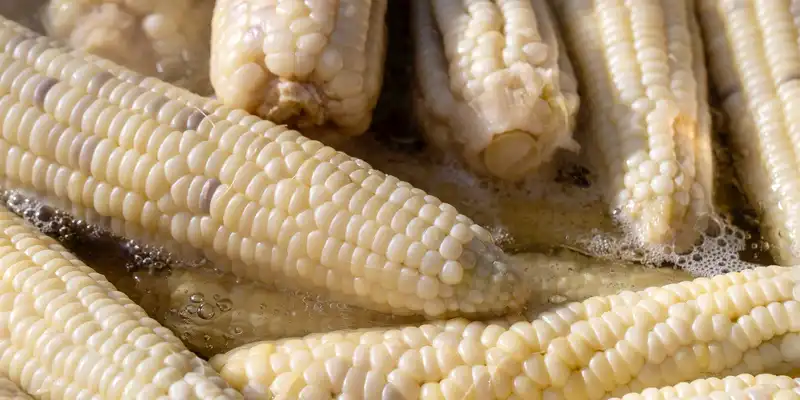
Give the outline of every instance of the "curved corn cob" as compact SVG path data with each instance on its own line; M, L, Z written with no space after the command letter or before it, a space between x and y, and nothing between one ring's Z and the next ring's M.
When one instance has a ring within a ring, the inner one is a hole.
M700 379L690 382L681 383L672 387L657 388L650 388L639 394L630 394L623 396L621 400L661 400L674 399L695 400L758 399L791 400L800 398L800 378L794 379L787 376L778 376L767 374L755 376L747 374L736 376L729 376L721 379L717 378Z
M31 400L34 398L31 397L17 386L14 382L4 377L0 377L0 398L4 400Z
M242 396L230 388L199 358L187 350L171 332L146 315L145 311L116 289L105 278L88 267L53 240L35 230L3 207L0 211L0 263L4 271L0 283L0 370L28 392L44 398L75 399L82 398L153 399L165 397L177 399L234 399Z
M772 252L778 262L787 265L800 261L800 193L796 189L800 183L796 172L800 166L800 121L798 113L797 91L800 87L797 78L800 71L800 52L797 45L800 26L800 8L797 2L783 1L764 2L699 0L699 15L702 20L714 83L723 100L723 106L729 119L731 141L738 155L735 159L739 176L749 200L759 212L763 234L771 243Z
M257 0L217 0L213 20L211 51L211 80L217 95L227 106L242 108L277 123L291 123L302 128L330 123L347 135L363 134L370 125L382 84L387 35L384 20L388 0L337 0L333 1Z
M578 151L577 143L571 137L578 106L577 84L546 0L434 0L411 2L417 77L428 115L445 126L430 126L426 131L429 138L441 149L456 148L473 168L504 179L517 180L550 159L559 147Z
M566 42L573 52L572 57L581 82L590 125L587 154L599 156L595 164L602 169L607 201L620 221L643 243L691 245L695 239L698 219L712 210L713 160L705 65L700 35L693 11L694 0L648 0L634 1L612 0L555 0L554 4L564 28Z
M3 19L0 36L0 115L4 115L0 153L9 153L0 173L35 189L96 210L99 214L137 223L147 231L171 235L175 241L193 246L212 258L229 258L235 275L331 295L336 299L380 311L438 316L450 313L502 313L525 303L527 289L487 231L447 204L406 183L372 169L369 165L294 132L151 78L145 79L107 61L93 63L97 58L78 52L68 53L12 22ZM119 79L100 66L119 74Z
M49 35L66 41L72 46L115 61L141 73L158 77L202 94L210 94L211 88L208 77L209 69L209 42L211 35L211 23L214 0L172 0L166 1L134 0L50 0L44 15L44 24Z
M342 394L346 397L423 399L504 398L531 399L546 398L580 400L616 396L730 370L763 368L777 358L798 365L800 356L800 267L764 267L746 271L604 297L595 297L548 312L531 322L471 322L459 319L400 329L368 330L311 335L304 338L251 344L211 359L211 363L227 381L247 395L270 393L287 398L326 398Z

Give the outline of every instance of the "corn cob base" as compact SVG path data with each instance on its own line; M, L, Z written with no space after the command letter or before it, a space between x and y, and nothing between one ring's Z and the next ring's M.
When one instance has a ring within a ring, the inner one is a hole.
M18 387L15 383L8 379L4 377L0 377L0 398L4 400L33 400L33 398Z
M412 32L415 44L415 60L417 83L428 115L423 117L432 120L425 132L430 141L439 149L458 154L477 172L507 180L520 180L550 160L558 149L579 150L578 144L571 139L578 106L577 87L571 67L547 4L543 0L505 2L501 4L455 0L437 0L430 2L412 2Z
M348 135L362 135L370 125L382 84L387 37L384 19L387 7L387 0L351 0L312 2L270 2L243 0L217 0L213 20L211 67L211 79L217 94L228 106L241 108L277 123L286 123L306 130L324 125L335 127L336 131Z

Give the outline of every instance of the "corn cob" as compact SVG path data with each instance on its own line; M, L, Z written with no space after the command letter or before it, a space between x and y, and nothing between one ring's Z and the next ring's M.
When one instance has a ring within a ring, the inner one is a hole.
M746 374L737 376L729 376L721 379L717 378L700 379L690 382L686 382L672 387L656 388L650 388L639 394L630 394L623 396L620 400L654 400L679 399L692 400L711 399L715 400L736 399L760 399L791 400L800 398L800 379L794 379L787 376L778 376L767 374L754 376Z
M212 12L214 5L214 0L173 0L167 1L133 0L50 0L43 16L47 33L56 38L65 40L72 46L115 61L141 73L154 76L203 94L210 94L212 89L208 78Z
M105 278L88 267L53 240L37 231L3 208L0 212L0 261L4 270L0 284L0 370L24 390L40 397L66 399L90 398L147 399L165 398L186 399L234 399L242 396L226 385L206 363L185 348L177 337L146 315L145 311L116 289Z
M342 395L347 398L368 398L441 399L544 398L582 400L616 396L733 370L758 368L761 356L765 361L782 358L797 365L800 358L800 267L763 267L741 272L604 297L595 297L548 312L531 322L474 322L458 319L399 329L339 332L271 342L255 343L212 358L211 364L230 384L247 395L271 394L283 398L325 398Z
M152 78L143 78L110 62L62 48L6 19L0 30L0 86L0 115L4 116L0 145L8 156L0 174L107 216L139 224L147 231L170 235L176 241L202 250L207 257L230 259L234 275L330 295L335 299L376 310L437 316L455 313L502 313L525 303L527 289L487 231L456 211L454 207L396 178L372 169L369 165L289 130Z
M710 118L707 100L707 79L699 29L694 13L694 0L652 0L634 1L612 0L554 0L554 7L564 28L565 41L573 52L572 57L582 88L585 107L588 111L588 131L584 147L599 170L612 212L637 240L644 244L665 244L692 245L695 239L698 219L712 211L713 165Z
M387 35L384 19L388 0L346 0L306 2L291 0L218 0L214 11L211 48L211 80L217 95L226 105L241 108L277 123L290 123L303 129L331 123L346 135L360 135L369 127L382 84Z
M412 1L412 14L416 73L427 116L437 122L425 129L430 140L441 149L456 149L473 169L507 180L518 180L551 158L559 147L578 151L577 143L571 137L579 101L573 71L546 0L515 0L493 1L461 0Z
M729 118L730 137L738 156L735 160L739 176L744 190L759 213L763 234L772 244L771 249L777 261L786 265L800 260L800 197L795 189L800 183L795 173L800 165L797 154L800 149L800 128L794 91L798 86L797 75L800 70L800 51L797 47L800 8L796 2L784 1L760 2L740 2L700 0L698 4L699 14L703 24L714 84L722 99L724 109Z
M33 398L19 388L15 383L8 379L4 377L0 377L0 398L4 400L32 400Z

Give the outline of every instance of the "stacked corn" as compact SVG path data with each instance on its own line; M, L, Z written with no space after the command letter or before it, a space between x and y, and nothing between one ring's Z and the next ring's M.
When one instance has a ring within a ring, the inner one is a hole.
M603 297L595 297L547 312L531 322L474 322L458 319L407 328L337 332L271 342L253 343L211 359L211 363L230 384L248 396L273 395L280 398L332 398L474 399L537 399L544 398L582 400L618 396L706 376L781 370L800 361L800 267L764 267L747 271Z
M793 379L789 377L766 374L754 376L747 374L736 376L730 376L722 378L699 379L692 382L685 382L673 387L658 388L650 388L639 394L628 394L617 400L662 400L673 399L696 400L714 400L756 399L795 400L800 398L800 379Z
M180 0L160 1L138 0L50 0L44 14L44 24L49 35L69 42L71 46L108 58L144 74L151 75L203 94L210 94L211 88L208 78L209 66L209 44L214 0Z
M0 370L27 392L38 397L64 399L103 398L128 399L236 399L242 396L228 386L204 361L186 349L177 337L146 315L145 311L116 289L101 275L92 270L50 238L40 233L3 208L0 212L0 262L3 272L0 282Z
M416 67L416 74L427 114L423 116L428 138L441 149L456 149L474 169L507 180L521 179L551 158L559 148L579 150L571 136L578 107L577 83L549 7L544 0L485 1L465 0L412 1Z
M375 170L367 164L297 133L152 78L143 78L108 61L60 47L10 21L0 22L0 113L3 117L1 151L8 154L0 174L37 190L140 226L147 231L170 235L176 241L204 251L207 255L229 259L234 275L331 295L340 300L380 311L435 316L456 313L502 314L525 303L527 288L487 231L451 206L398 179Z
M213 18L211 50L211 80L217 95L226 105L244 109L277 123L288 123L304 128L322 125L333 125L341 133L356 135L364 133L370 125L382 84L387 36L384 20L388 0L297 1L293 0L217 0Z
M4 377L0 377L0 398L7 400L33 400L30 396L19 388L15 383L8 379Z
M737 151L737 169L745 191L759 213L763 233L772 243L771 249L777 260L786 265L800 261L800 193L796 189L800 183L796 172L800 166L800 129L795 88L800 87L797 77L800 72L800 50L798 46L799 9L794 1L773 1L769 2L698 0L699 15L702 20L713 78L729 120L731 142Z
M600 169L607 200L614 214L642 244L677 244L682 247L693 244L701 217L712 211L713 168L710 117L707 99L707 77L699 28L694 13L694 0L661 1L657 0L626 1L620 0L554 0L553 4L564 28L564 33L584 94L583 103L588 111L589 130L585 150Z

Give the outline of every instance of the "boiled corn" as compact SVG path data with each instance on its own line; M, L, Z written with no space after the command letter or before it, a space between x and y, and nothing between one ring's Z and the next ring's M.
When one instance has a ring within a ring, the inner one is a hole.
M609 296L592 298L547 312L532 322L473 322L457 319L408 328L338 332L248 345L211 359L211 364L228 382L248 396L270 394L283 398L327 398L340 395L357 398L452 399L535 399L544 398L582 400L621 395L737 369L755 369L763 355L765 363L782 358L797 365L800 355L800 267L765 267L741 272Z
M800 379L794 379L787 376L778 376L767 374L754 376L746 374L737 376L728 376L721 379L717 378L700 379L690 382L685 382L671 387L657 388L649 388L639 394L628 394L619 399L611 400L665 400L669 399L702 400L768 399L781 400L795 400L800 398Z
M288 123L301 128L330 124L344 134L355 135L364 133L370 125L382 84L387 35L384 19L388 0L297 1L293 0L217 0L213 19L211 50L211 80L217 95L226 105L244 109L277 123Z
M234 275L330 295L335 299L381 311L438 316L455 313L503 313L524 303L528 290L488 232L457 212L455 208L396 178L372 169L369 165L289 130L152 78L144 78L99 58L62 48L8 20L3 20L0 35L0 113L3 117L1 151L8 155L0 173L27 186L96 210L99 214L137 223L147 231L170 235L176 241L202 250L210 259L228 258Z
M0 261L3 271L0 287L0 371L29 393L45 398L72 399L94 398L139 399L171 398L178 399L234 399L242 397L224 383L204 361L186 349L177 337L148 316L145 311L116 289L105 278L88 267L53 240L37 231L4 208L0 208Z
M474 169L506 180L519 180L551 158L559 148L578 150L577 144L571 137L578 105L577 84L551 12L545 0L434 0L412 2L417 79L424 102L426 117L432 119L425 131L431 141L441 149L456 149Z
M212 89L208 78L210 50L211 24L214 0L173 0L165 1L131 0L51 0L44 12L44 25L48 34L56 38L65 40L72 46L113 60L141 73L154 76L203 94L210 94Z
M33 398L19 388L15 383L8 379L4 377L0 377L0 399L7 400L32 400Z
M602 181L612 212L641 244L677 244L682 247L694 243L702 217L712 211L713 168L710 117L707 99L707 79L699 29L694 13L694 0L648 0L634 1L612 0L554 0L553 4L564 29L564 35L582 87L583 103L588 111L588 128L585 149L601 172Z
M798 30L800 26L800 6L794 1L723 1L699 0L698 7L709 54L711 74L729 120L730 138L738 155L735 159L739 176L744 190L759 213L763 234L772 244L771 249L778 262L787 265L800 261L800 193L796 189L800 183L800 177L796 172L800 166L800 129L796 96L800 83L796 78L800 72L800 51L798 47Z

